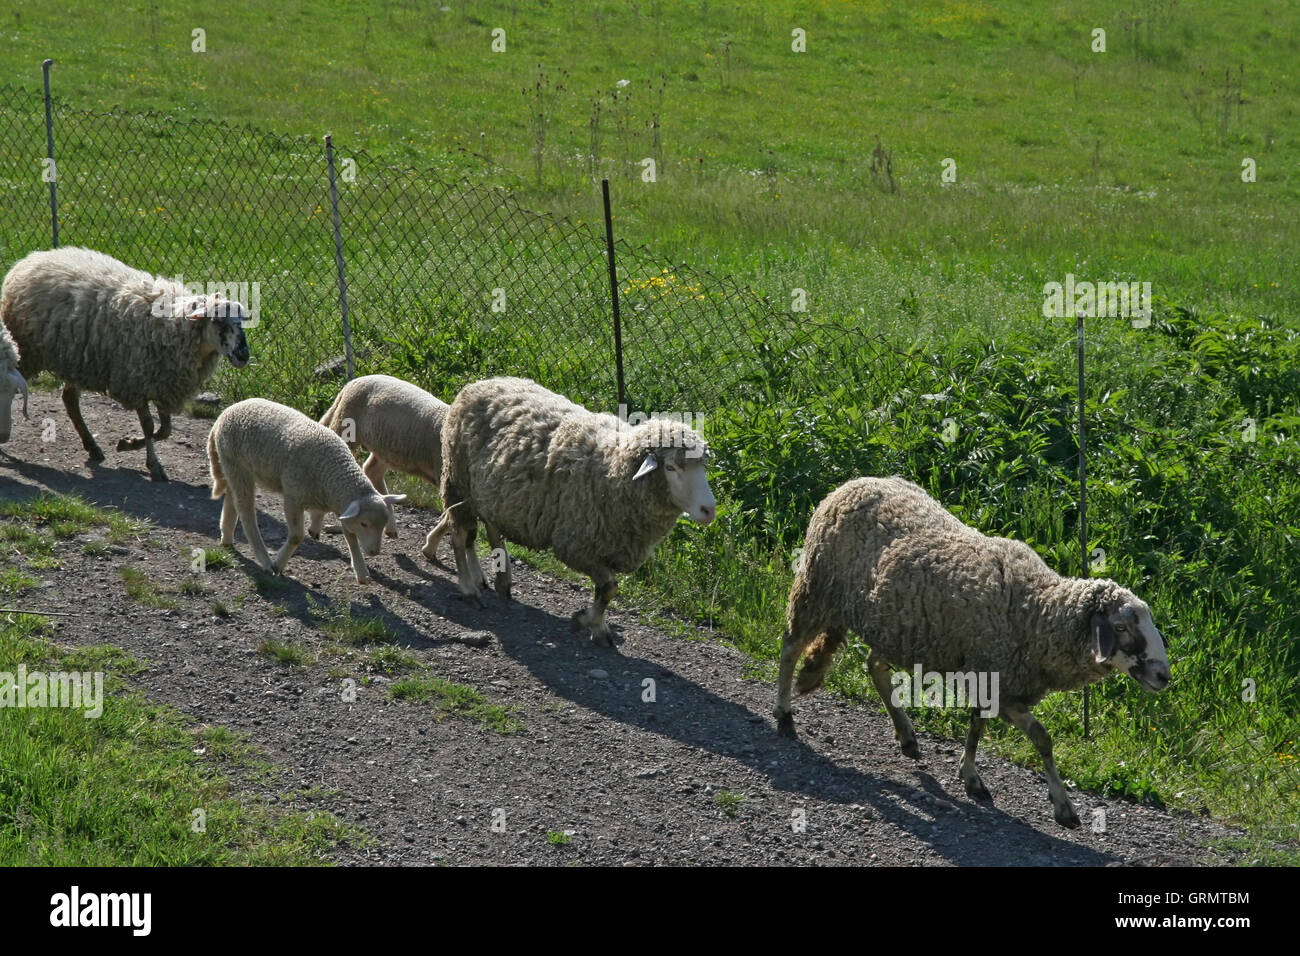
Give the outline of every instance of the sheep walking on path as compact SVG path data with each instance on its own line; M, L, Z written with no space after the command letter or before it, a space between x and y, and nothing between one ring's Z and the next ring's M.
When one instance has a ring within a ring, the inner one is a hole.
M633 427L611 415L593 413L527 379L495 378L466 385L453 400L443 431L442 497L450 525L461 594L476 601L487 582L472 546L479 519L484 521L493 551L497 594L509 600L511 581L505 538L531 548L550 549L562 563L593 578L595 603L572 616L574 630L589 629L596 644L612 646L605 610L617 592L616 575L639 568L684 512L700 525L715 518L716 502L705 475L706 449L702 438L679 420L653 419Z
M292 408L261 399L249 399L230 406L220 414L208 435L208 451L213 486L212 498L224 498L220 522L222 545L233 546L236 520L241 524L262 570L283 573L288 560L305 537L304 511L316 522L326 510L338 514L358 584L370 580L362 552L374 556L380 553L384 530L391 517L391 505L405 500L405 495L381 495L373 488L345 443L335 433ZM258 530L254 493L258 487L282 493L288 537L272 562Z
M976 750L985 721L998 713L1026 733L1043 760L1056 821L1071 828L1080 824L1053 761L1051 738L1030 710L1049 693L1081 687L1117 671L1128 674L1149 691L1163 690L1171 676L1163 639L1145 602L1111 580L1066 578L1054 573L1028 545L1010 539L986 536L958 520L918 486L903 479L860 478L833 490L817 507L810 522L787 609L787 627L782 644L775 715L780 733L794 735L790 693L800 657L807 653L797 677L796 691L804 695L820 687L837 651L852 631L871 649L866 666L890 716L904 755L918 757L917 741L890 669L960 676L961 686L996 687L995 700L970 707L971 722L959 776L973 798L991 799L974 765Z
M350 448L361 447L370 453L361 469L378 492L388 494L384 476L390 469L416 476L437 486L441 481L442 461L441 442L443 425L449 408L447 404L415 385L387 375L371 375L354 379L346 384L319 422L341 436ZM427 535L422 552L431 560L436 560L436 547L450 524L445 518ZM386 529L387 536L398 537L395 520ZM308 531L314 537L319 537L320 527L318 520Z
M0 319L18 344L21 374L30 377L45 369L63 380L63 405L92 461L104 461L104 456L82 417L79 401L80 390L102 392L138 414L142 436L121 438L117 451L146 448L146 463L154 481L167 481L153 443L170 436L171 416L180 411L215 370L223 354L236 369L247 364L250 356L243 328L247 313L243 305L216 295L193 295L182 283L128 267L116 259L88 249L67 247L31 253L12 267L0 288ZM150 402L158 408L159 426L155 432Z

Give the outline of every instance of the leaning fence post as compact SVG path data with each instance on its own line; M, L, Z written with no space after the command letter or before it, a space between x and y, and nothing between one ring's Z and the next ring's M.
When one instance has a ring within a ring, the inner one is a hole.
M48 58L43 61L44 104L47 141L47 158L50 166L47 171L49 187L52 231L52 247L56 249L59 245L57 195L57 169L54 159L54 148L50 74L50 70L54 61Z
M344 261L334 158L331 135L327 134L324 138L326 149L335 252L345 351L346 372L349 382L354 376L354 366Z
M1081 554L1081 576L1087 579L1090 575L1090 565L1088 547L1087 518L1086 430L1085 414L1084 333L1084 317L1081 312L1076 318L1076 340L1078 375L1078 438L1079 458L1078 469L1079 491L1079 527ZM1085 685L1083 703L1083 730L1085 740L1090 736L1090 688Z
M618 286L615 257L609 185L609 179L602 179L602 186L608 266L609 271L612 303L614 340L617 384L617 401L620 408L626 405L622 344L621 321Z

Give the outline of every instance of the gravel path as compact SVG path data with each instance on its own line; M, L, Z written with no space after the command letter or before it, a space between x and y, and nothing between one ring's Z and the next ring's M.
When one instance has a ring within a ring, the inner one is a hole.
M996 803L971 802L956 777L960 743L921 736L923 758L914 762L901 756L884 713L818 693L796 705L801 740L779 740L768 717L775 691L769 682L747 678L746 658L724 642L665 636L615 602L616 654L569 634L569 614L585 600L584 590L517 565L512 605L487 597L482 611L458 599L451 569L431 565L417 551L434 515L403 509L401 538L370 562L373 582L356 586L338 535L306 542L290 563L283 590L265 599L254 591L242 532L238 566L207 572L210 595L177 595L179 610L152 610L126 598L119 573L122 564L133 564L166 589L188 575L191 548L217 546L218 502L210 501L205 445L208 422L179 416L159 452L172 481L150 483L141 452L110 452L103 465L89 465L56 393L32 393L32 422L15 421L14 439L0 448L0 497L22 497L43 490L74 494L155 523L151 546L135 541L92 558L73 540L56 551L63 567L43 574L48 585L23 597L23 605L83 612L57 621L57 639L71 644L116 643L150 664L134 685L199 720L243 731L284 773L271 789L251 778L242 784L267 796L307 790L293 805L325 808L369 831L376 839L366 850L343 850L339 862L398 864L582 864L1147 865L1227 862L1204 845L1231 832L1207 820L1078 793L1073 798L1085 827L1071 832L1053 823L1043 774L985 755L980 772ZM326 642L311 618L314 603L328 600L380 616L433 672L511 708L523 730L501 735L464 716L438 717L429 704L394 700L383 675L357 685L355 702L344 702L336 657L298 668L275 663L256 650L269 637L322 650ZM85 418L105 449L138 427L134 416L100 396L83 395ZM263 533L272 551L284 535L279 501L258 496ZM1088 827L1098 807L1107 810L1104 834ZM40 442L42 420L54 421L56 441ZM717 802L723 791L737 795L731 816ZM568 844L552 845L547 834L572 833ZM232 610L226 619L212 614L214 599ZM654 702L644 700L647 679L654 682Z

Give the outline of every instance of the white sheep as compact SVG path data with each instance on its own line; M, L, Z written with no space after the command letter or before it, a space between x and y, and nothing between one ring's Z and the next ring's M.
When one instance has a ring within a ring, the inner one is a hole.
M652 420L632 428L612 415L593 413L531 381L517 378L495 378L466 385L453 400L443 431L442 497L450 523L461 594L476 599L487 583L472 547L478 519L483 519L493 551L498 595L510 599L510 569L503 538L532 548L550 549L562 563L593 578L595 603L572 616L573 629L589 628L596 644L613 646L604 613L618 589L614 575L633 571L643 563L684 512L706 526L716 515L716 502L705 473L706 447L699 435L680 421Z
M213 372L224 354L235 368L246 366L250 355L242 324L248 315L242 304L216 295L190 295L182 283L134 269L106 255L85 248L67 247L31 253L10 268L0 289L0 318L19 346L21 371L29 377L45 369L64 381L63 402L90 459L101 462L105 457L86 425L79 406L80 390L103 392L139 416L143 437L123 437L116 450L147 449L146 460L153 481L167 481L153 443L170 435L171 415L181 410ZM157 432L149 408L152 401L160 418Z
M358 446L370 452L362 470L378 492L388 494L384 476L391 469L416 476L437 486L441 481L442 461L441 442L442 430L449 406L417 386L387 375L369 375L347 382L319 422L342 437L353 450ZM422 552L431 560L435 560L437 544L448 528L448 522L440 521L427 537ZM313 538L319 536L320 528L318 520L308 529ZM396 521L385 530L390 537L397 537Z
M794 735L790 689L799 658L808 652L796 682L800 695L820 687L835 653L852 630L870 649L867 668L886 706L905 756L920 756L913 729L891 686L890 668L963 677L966 688L975 674L996 690L992 707L974 705L960 776L970 797L991 799L974 766L976 750L985 720L999 713L1028 735L1043 760L1056 821L1070 828L1079 824L1053 761L1051 738L1030 711L1047 693L1080 687L1116 671L1126 672L1149 691L1160 691L1171 678L1164 642L1146 603L1111 580L1067 578L1053 572L1029 546L1011 539L986 536L961 522L918 486L901 478L859 478L840 486L821 502L811 518L788 604L775 712L779 732Z
M26 380L18 369L19 363L19 353L16 345L6 327L0 322L0 444L8 441L11 435L12 421L12 405L15 395L20 391L23 397L23 413L25 418L30 417L28 413L28 388Z
M310 513L314 523L326 510L338 514L351 557L352 567L358 584L370 580L363 554L379 554L384 530L391 517L391 506L405 500L405 495L382 495L375 491L341 437L294 409L256 397L232 404L218 416L207 438L214 499L224 498L220 522L222 545L233 546L236 518L242 526L259 565L264 570L282 574L290 557L305 537L304 511ZM255 491L259 487L282 493L288 537L273 562L269 558L257 526Z

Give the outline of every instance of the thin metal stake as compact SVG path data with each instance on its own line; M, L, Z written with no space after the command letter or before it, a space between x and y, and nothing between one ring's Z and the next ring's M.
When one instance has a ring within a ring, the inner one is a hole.
M1078 433L1079 461L1078 465L1079 487L1079 525L1081 556L1081 576L1087 579L1090 575L1090 565L1088 547L1087 518L1086 428L1085 416L1084 331L1084 316L1080 313L1076 319L1077 358L1078 368ZM1084 686L1084 697L1083 730L1085 740L1090 736L1090 687Z
M324 138L326 149L337 273L344 339L347 380L354 378L354 365L346 282L334 157L331 135L327 134Z
M626 405L622 343L621 318L613 236L609 180L603 178L602 183L607 253L613 313L613 322L618 404L621 409Z
M52 230L52 248L59 248L59 232L57 198L57 169L54 159L54 148L51 95L50 71L54 61L48 58L43 61L44 102L47 139L47 157L49 161L48 175Z

